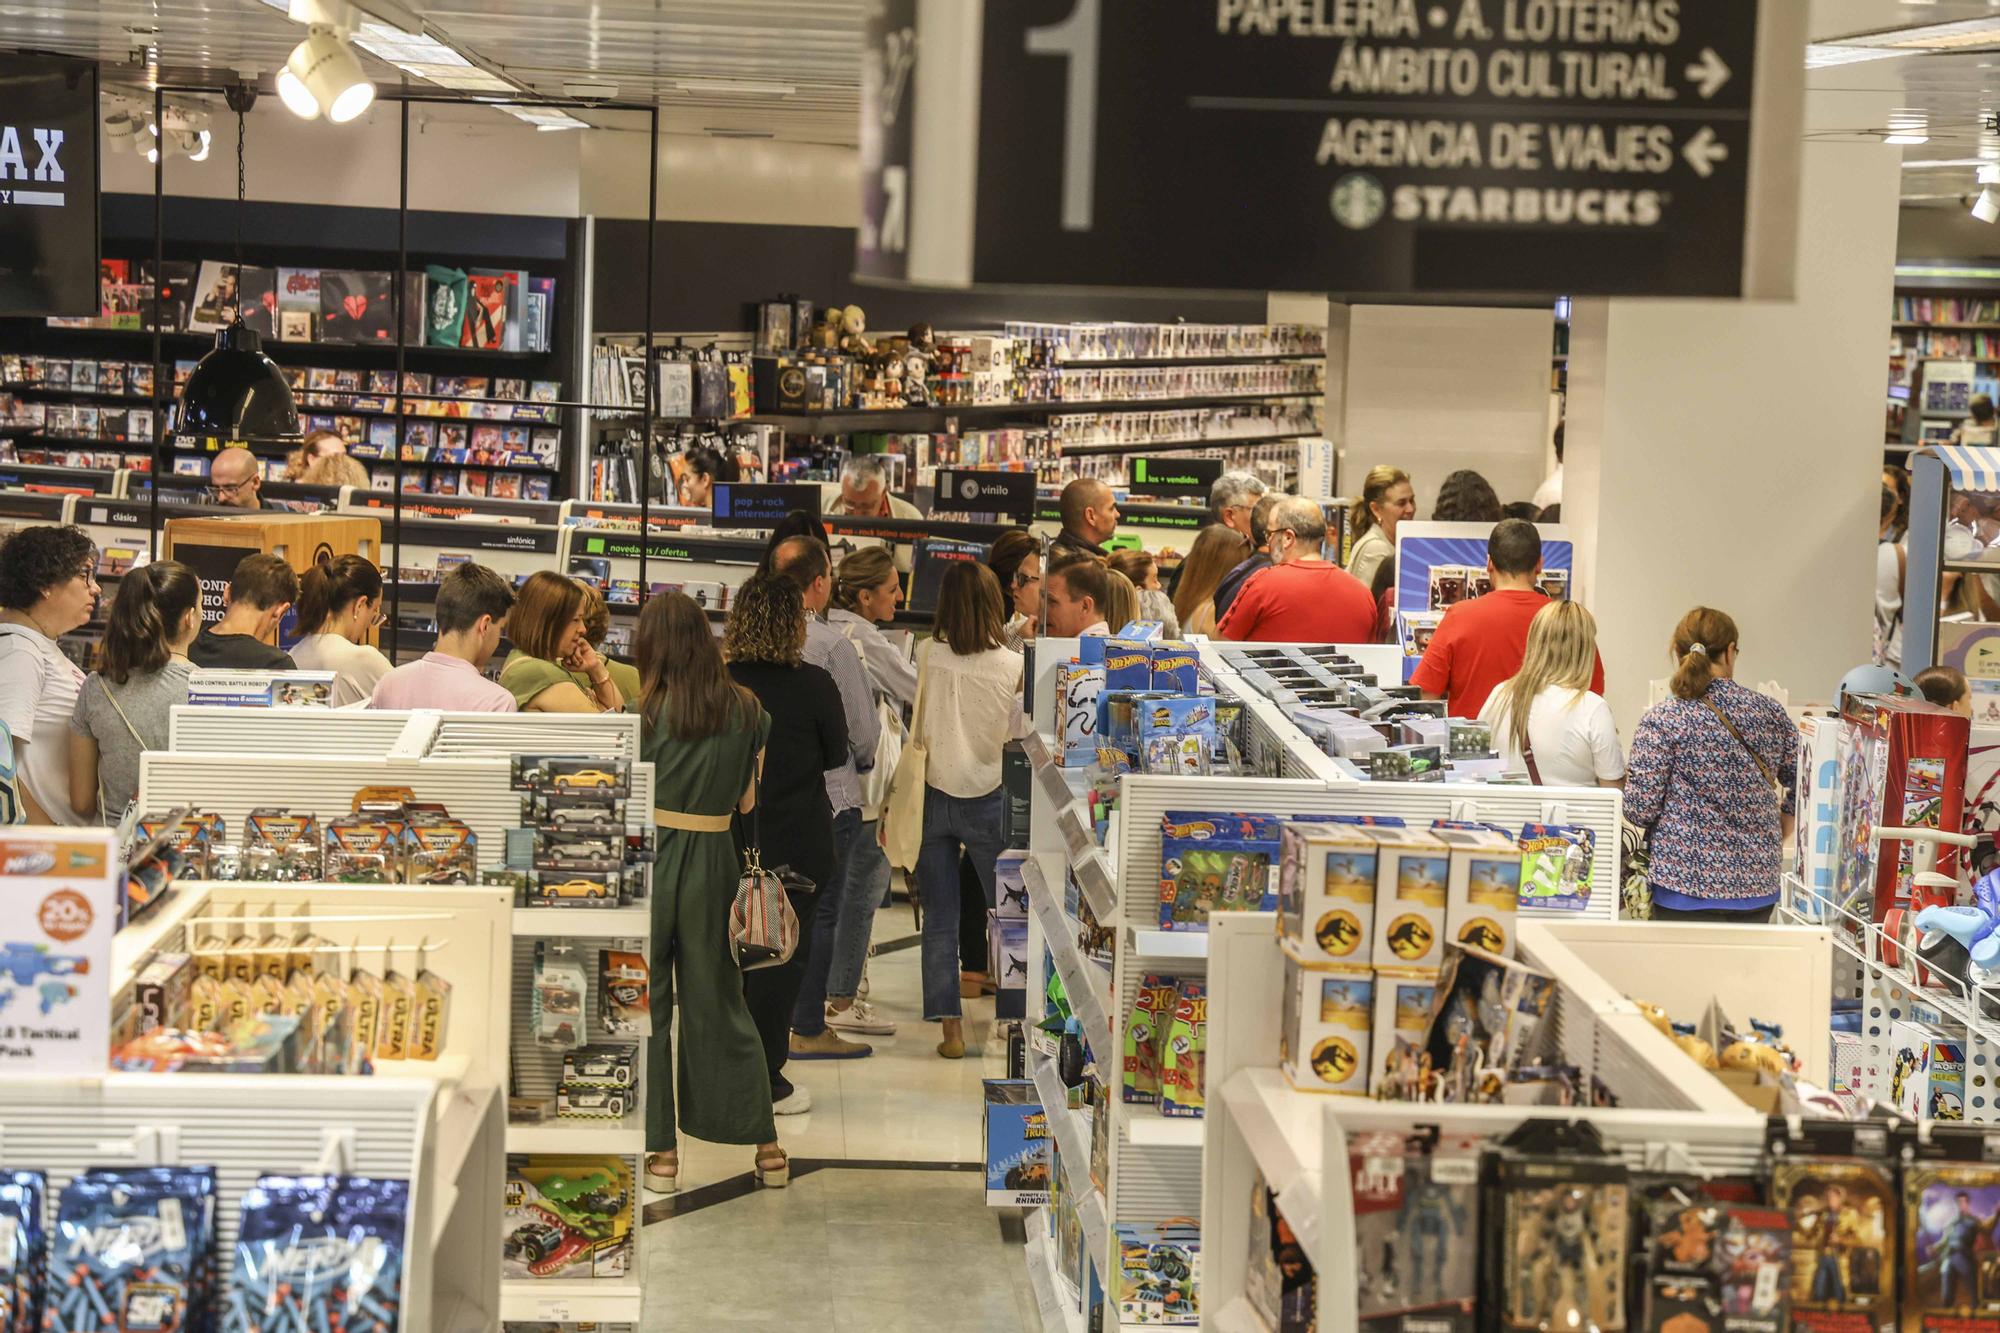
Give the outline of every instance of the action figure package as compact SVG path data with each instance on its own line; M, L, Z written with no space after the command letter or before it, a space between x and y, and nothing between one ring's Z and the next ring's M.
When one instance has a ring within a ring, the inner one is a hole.
M1800 1333L1887 1333L1895 1324L1896 1306L1894 1218L1897 1198L1888 1168L1859 1158L1807 1158L1780 1160L1772 1169L1771 1203L1789 1214L1792 1228L1792 1323Z
M989 1206L1036 1207L1050 1203L1051 1138L1047 1116L1031 1080L989 1079L984 1081L985 1199Z
M1519 905L1551 910L1584 911L1590 900L1594 863L1594 831L1586 827L1532 823L1522 827L1520 843Z
M1438 981L1437 972L1380 969L1374 976L1373 1019L1369 1049L1367 1092L1372 1096L1380 1095L1389 1069L1401 1059L1410 1059L1423 1050Z
M1315 1333L1317 1322L1317 1278L1311 1263L1260 1172L1251 1187L1251 1216L1244 1282L1245 1296L1271 1333Z
M631 1171L625 1159L614 1157L510 1156L503 1198L503 1278L622 1278L630 1272L635 1218Z
M1901 1333L1993 1333L2000 1328L2000 1259L1991 1246L1996 1222L2000 1222L2000 1167L1982 1164L1922 1163L1907 1165L1903 1171L1903 1291L1901 1305Z
M1306 967L1285 950L1280 1033L1280 1063L1291 1087L1304 1091L1365 1095L1371 1062L1369 1047L1372 1023L1374 980L1366 970L1327 970Z
M1166 930L1206 930L1210 912L1228 910L1275 910L1276 886L1269 872L1281 854L1280 822L1268 816L1233 813L1168 811L1162 818L1160 925Z
M1177 978L1149 972L1141 980L1124 1033L1122 1096L1126 1103L1151 1105L1158 1103L1161 1093L1161 1066L1165 1037L1172 1022L1176 1003Z
M1374 907L1377 878L1377 846L1374 837L1362 828L1342 824L1290 821L1281 826L1281 854L1279 878L1279 927L1290 951L1302 961L1314 965L1367 966L1373 961Z
M1520 846L1513 837L1482 829L1438 828L1433 833L1450 847L1450 867L1446 906L1447 939L1510 959L1515 951L1514 924L1518 906L1522 865Z
M1478 1289L1479 1208L1477 1140L1447 1136L1428 1148L1425 1139L1387 1132L1357 1136L1349 1145L1356 1242L1355 1265L1360 1327L1366 1333L1472 1333Z
M1377 878L1374 905L1373 958L1377 966L1438 967L1442 960L1450 854L1445 842L1429 831L1379 825L1371 830L1377 844Z
M1438 1101L1491 1103L1502 1100L1508 1075L1532 1049L1555 988L1551 977L1522 964L1456 944L1448 947L1434 996L1424 1053L1437 1077L1435 1096Z
M1506 1333L1617 1333L1626 1326L1625 1285L1629 1220L1627 1173L1622 1161L1573 1151L1559 1155L1519 1154L1503 1150L1488 1154L1484 1168L1489 1226L1496 1229L1497 1243L1485 1247L1488 1328Z
M1207 1000L1205 982L1183 980L1177 987L1173 1018L1162 1047L1160 1109L1165 1116L1201 1117L1204 1113L1207 1024Z
M1200 1230L1195 1224L1183 1222L1115 1224L1113 1244L1115 1254L1110 1295L1122 1324L1193 1327L1200 1324L1199 1291Z
M1643 1284L1645 1333L1784 1333L1790 1326L1790 1221L1783 1212L1769 1208L1726 1204L1696 1191L1669 1192L1651 1199L1646 1207L1647 1234L1638 1278Z

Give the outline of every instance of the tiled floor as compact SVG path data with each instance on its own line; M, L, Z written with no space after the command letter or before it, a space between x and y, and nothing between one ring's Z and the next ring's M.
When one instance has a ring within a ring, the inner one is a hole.
M885 1333L946 1328L1010 1333L1037 1328L1021 1245L1002 1238L1000 1212L984 1207L980 1174L965 1170L908 1169L911 1163L972 1163L981 1157L981 1080L1004 1072L1004 1049L991 1036L992 1001L967 1002L968 1058L949 1062L936 1056L937 1026L919 1022L919 951L914 947L877 956L870 964L871 999L902 1028L895 1037L868 1039L876 1054L861 1060L792 1062L787 1076L812 1094L810 1113L779 1118L780 1139L797 1163L828 1163L802 1172L785 1191L729 1189L750 1168L751 1149L682 1141L682 1189L687 1206L647 1228L646 1330L805 1327ZM912 934L910 910L900 903L877 918L877 944Z

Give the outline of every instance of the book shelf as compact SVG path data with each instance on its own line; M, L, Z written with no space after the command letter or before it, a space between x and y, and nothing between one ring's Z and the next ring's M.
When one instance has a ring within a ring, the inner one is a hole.
M1898 264L1889 328L1889 370L1885 400L1885 453L1890 461L1903 466L1911 449L1948 439L1952 428L1966 415L1964 402L1972 393L2000 393L2000 270L1957 264L1912 261Z
M579 284L574 221L432 213L410 215L400 428L395 331L371 325L372 341L339 341L305 340L265 336L262 348L292 380L304 434L325 428L341 435L377 490L393 490L399 451L406 492L561 500L568 494L572 445L591 409L575 396ZM124 261L129 283L106 288L126 327L71 327L37 319L0 319L0 423L16 426L0 440L0 458L25 465L149 469L201 476L223 441L174 439L170 427L174 390L214 341L214 333L175 327L159 334L162 384L155 387L150 303L153 226L151 197L107 194L103 202L103 252L109 267ZM244 231L245 299L254 299L251 271L280 269L387 276L396 264L395 210L249 204ZM422 345L419 318L428 287L414 281L431 265L470 272L511 271L554 284L534 300L540 320L524 348ZM178 266L234 261L235 210L209 201L169 198L162 251L171 282ZM162 305L165 321L183 325L201 295L199 280ZM275 480L287 448L254 446ZM96 382L106 364L123 367L114 386ZM289 307L273 293L275 322ZM88 383L73 382L79 366L88 368Z

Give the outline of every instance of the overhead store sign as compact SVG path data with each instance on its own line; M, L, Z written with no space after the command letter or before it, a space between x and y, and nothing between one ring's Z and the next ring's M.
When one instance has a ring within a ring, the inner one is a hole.
M1027 521L1033 516L1036 500L1036 479L1033 473L987 469L940 469L936 471L933 492L933 509L944 512L1001 514Z
M1223 460L1207 458L1135 457L1130 461L1129 493L1139 495L1208 498L1214 483L1222 474Z
M901 97L903 144L883 131L896 65L864 108L864 205L859 270L866 276L934 283L1324 291L1343 297L1624 295L1790 296L1796 231L1806 7L1790 0L1043 0L976 6L918 5L908 41L891 42L894 3L884 2L869 61L898 48L918 52Z
M99 313L98 263L99 213L97 70L93 62L42 56L0 55L0 316L87 316Z
M790 514L801 513L816 519L821 515L822 490L817 484L718 483L712 488L711 521L716 528L774 528Z

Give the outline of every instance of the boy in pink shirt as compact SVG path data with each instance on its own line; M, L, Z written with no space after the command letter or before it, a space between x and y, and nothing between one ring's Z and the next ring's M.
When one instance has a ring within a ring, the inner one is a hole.
M515 594L508 582L492 569L468 562L451 571L440 583L436 605L437 643L434 651L390 671L377 684L369 706L378 709L437 709L445 711L513 712L517 708L513 694L481 673L497 650Z

